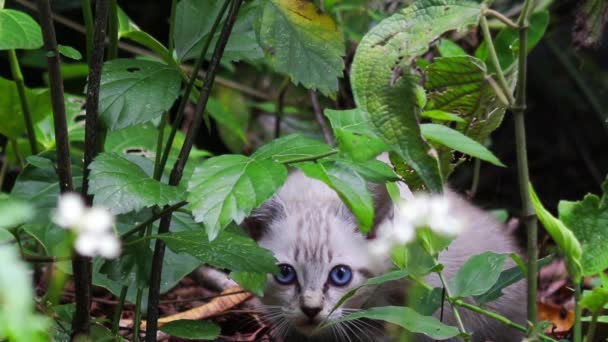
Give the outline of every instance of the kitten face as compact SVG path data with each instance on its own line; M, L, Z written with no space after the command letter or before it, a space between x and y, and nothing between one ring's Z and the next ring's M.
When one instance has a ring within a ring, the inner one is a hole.
M330 313L333 308L342 296L352 289L359 286L370 277L383 273L386 268L374 263L374 258L368 254L368 241L359 231L352 215L333 191L320 182L307 178L301 174L293 173L288 179L282 190L254 216L265 219L263 231L258 238L259 245L272 251L280 266L281 272L278 276L269 275L267 287L262 301L266 306L267 313L275 321L277 328L282 326L285 331L294 330L304 335L321 335L328 332L314 330L321 321L336 319L355 309L360 309L373 289L363 288L340 308Z

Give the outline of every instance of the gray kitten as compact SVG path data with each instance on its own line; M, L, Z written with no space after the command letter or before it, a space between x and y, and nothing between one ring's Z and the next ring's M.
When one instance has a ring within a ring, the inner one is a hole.
M318 331L314 329L320 321L336 319L346 314L368 307L404 304L402 295L406 290L405 284L401 282L380 288L364 287L342 306L330 314L331 309L346 292L364 283L367 279L388 272L392 266L388 256L380 261L369 252L370 239L359 232L355 219L333 190L321 182L307 177L299 171L293 171L276 195L253 213L246 221L246 227L261 246L272 251L280 265L281 274L269 277L262 302L262 311L267 319L273 323L275 335L285 341L389 341L379 322L359 321L335 326ZM487 251L510 253L519 249L501 225L491 216L448 191L450 212L466 220L470 226L439 257L449 282L459 268L470 256ZM482 316L460 308L464 325L473 335L473 341L520 341L523 334ZM495 311L522 325L525 321L525 284L523 281L504 289L502 297L485 305L490 310ZM384 187L378 186L374 188L376 209L375 227L378 234L382 234L382 226L398 223L398 214ZM447 301L444 305L444 323L456 325ZM425 280L434 287L441 287L437 275L430 275ZM402 197L412 196L404 186L401 190ZM416 336L416 341L425 341L425 336Z

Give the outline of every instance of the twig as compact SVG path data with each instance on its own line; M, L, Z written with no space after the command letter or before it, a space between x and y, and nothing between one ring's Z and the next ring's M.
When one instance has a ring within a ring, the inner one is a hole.
M207 39L204 46L201 51L201 53L196 61L189 79L183 94L182 94L175 119L164 149L160 163L159 170L164 170L169 155L171 151L175 136L184 116L185 108L190 99L190 96L197 78L197 75L205 59L212 39L230 2L229 0L226 0L223 5L214 21ZM156 152L160 154L160 150Z
M165 215L174 211L186 205L187 203L185 200L174 205L163 208L163 210L158 213L156 213L151 217L145 221L135 226L131 229L121 235L121 240L124 241L129 237L145 228L150 224L159 219Z
M21 71L16 53L14 49L8 50L9 60L12 76L16 84L23 114L28 137L32 154L34 155L38 153L36 136L31 115L28 104L25 92L25 87L23 75Z
M128 292L128 286L123 286L121 289L121 294L120 292L119 300L116 304L118 305L116 305L112 321L112 334L116 336L118 334L119 328L119 324L122 312L124 307L126 296Z
M484 10L484 14L492 16L499 20L509 27L514 29L518 29L519 28L517 24L501 13L492 9L488 8Z
M439 272L436 272L439 277L440 280L453 312L455 318L457 322L459 331L464 334L467 334L466 328L465 328L461 318L459 312L456 307L452 300L452 295L447 283L443 275L442 271L437 271ZM468 338L465 338L466 341L468 341Z
M181 179L184 167L194 143L194 138L198 132L202 122L202 116L209 98L214 79L219 66L222 55L235 22L242 0L232 0L231 7L229 13L216 45L210 64L209 69L206 75L194 115L194 121L187 134L183 145L177 160L173 168L169 178L169 185L177 185ZM152 263L148 301L146 336L147 341L152 342L156 341L156 335L158 327L158 309L163 258L164 258L165 244L161 239L157 239L155 243L155 248ZM172 214L167 214L162 217L157 233L161 234L169 232Z
M309 161L313 161L329 156L336 154L340 151L336 150L332 150L327 152L316 155L310 156L300 157L281 161L282 164L290 164Z
M513 104L514 102L513 96L509 86L507 82L503 72L493 43L492 38L485 15L482 15L480 21L484 37L484 39L486 42L491 61L494 66L497 76L499 85L507 99L509 104ZM522 51L526 52L525 47Z
M326 123L319 103L317 94L315 90L310 90L309 92L312 105L316 120L320 126L325 142L329 145L333 145L333 140L331 132Z
M93 41L93 35L94 31L93 24L94 26L93 19L93 15L91 5L91 0L82 0L81 6L82 8L83 17L85 24L86 51L87 64L90 63L92 51ZM54 15L54 19L59 22Z
M57 171L59 180L60 192L72 191L73 187L72 180L71 164L64 97L63 84L61 72L59 55L49 0L38 0L39 19L42 31L47 58L48 69L54 125L57 155Z
M475 158L474 162L473 177L471 188L468 194L468 199L473 199L478 191L480 175L481 162L479 158Z
M285 97L289 84L290 80L289 76L286 76L283 81L279 89L279 92L276 99L276 106L275 110L276 110L275 116L274 137L279 139L281 128L281 124L283 116L284 106L284 101Z

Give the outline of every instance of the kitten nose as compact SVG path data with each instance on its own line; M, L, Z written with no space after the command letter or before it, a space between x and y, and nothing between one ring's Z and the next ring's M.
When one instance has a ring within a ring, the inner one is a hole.
M308 307L302 306L301 309L304 314L305 314L310 318L314 318L321 310L321 308L319 307Z

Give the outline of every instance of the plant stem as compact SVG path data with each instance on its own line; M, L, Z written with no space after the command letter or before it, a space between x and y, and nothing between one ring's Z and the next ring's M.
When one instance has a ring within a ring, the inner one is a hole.
M327 152L311 156L301 157L281 161L281 164L290 164L309 161L313 161L336 154L340 151L336 150L332 150Z
M317 92L313 90L309 90L309 93L315 117L318 123L321 128L325 142L329 145L333 145L333 140L331 131L328 127L323 116L322 110L318 100Z
M519 184L522 207L521 215L527 229L527 253L528 267L527 282L528 286L527 291L527 320L532 326L528 337L534 339L537 335L537 307L536 303L538 266L537 262L538 256L538 236L537 219L530 199L530 195L528 186L529 180L529 174L524 116L526 107L527 58L527 48L528 17L531 5L531 0L525 0L520 17L517 22L519 29L519 47L517 85L515 98L515 102L511 109L514 119Z
M118 19L117 0L110 0L108 18L108 35L109 43L108 47L107 60L112 60L117 58L118 54Z
M467 332L461 319L459 312L456 307L452 300L452 295L448 285L443 275L442 271L439 271L435 273L437 273L444 289L445 293L452 308L454 316L457 322L459 330L461 333L466 334ZM465 338L466 341L469 338Z
M172 53L172 52L174 48L174 38L175 22L176 8L177 4L177 0L172 0L171 2L171 6L169 24L168 50ZM211 33L210 37L214 35L212 34ZM223 14L223 11L220 12Z
M119 300L118 304L115 309L113 318L112 323L112 335L117 336L119 329L119 324L126 297L126 296L128 292L128 286L122 286L119 298Z
M161 179L164 170L160 168L161 164L162 154L160 151L162 150L164 139L164 133L168 115L168 111L165 111L161 117L161 120L159 125L156 150L153 175L154 179L159 180Z
M496 72L498 80L498 83L507 99L509 104L512 104L514 101L512 93L505 78L504 74L501 68L500 64L493 42L492 38L485 15L485 10L481 17L480 22L485 40L487 45L489 55ZM524 53L527 49L523 49Z
M129 237L145 228L150 224L159 219L163 216L176 210L186 205L188 203L185 201L183 201L171 206L167 206L157 213L154 213L154 215L145 221L135 226L131 229L121 235L121 240L124 241Z
M8 167L8 159L6 156L6 147L5 145L4 150L5 154L4 154L2 162L2 166L0 168L0 192L4 191L3 190L4 181Z
M223 5L216 17L204 46L192 70L190 77L183 94L181 97L176 116L174 121L161 158L160 169L164 170L169 155L178 129L181 125L184 114L185 108L188 102L200 69L201 68L206 56L212 39L227 8L231 1L232 0L225 0Z
M81 6L85 25L86 52L87 63L90 63L92 51L93 41L93 36L94 30L93 25L93 15L91 5L91 0L82 0Z
M509 27L514 29L518 29L519 28L517 24L510 19L499 12L489 8L488 8L484 10L484 14L486 14L494 17Z
M237 16L239 10L241 6L242 0L232 0L231 7L217 43L207 72L196 108L194 116L194 121L187 133L182 148L169 177L169 185L177 185L181 179L184 167L193 145L195 137L201 125L204 111L208 101L216 73L219 67L220 61ZM162 240L157 239L155 243L154 255L152 262L148 303L146 334L147 341L156 341L156 336L158 325L158 309L163 258L164 258L165 245ZM158 232L160 234L169 232L172 214L166 214L161 219Z
M289 76L286 76L283 81L279 89L279 92L277 96L276 103L276 107L274 133L274 138L279 138L280 134L282 118L283 118L284 105L284 101L290 80Z
M73 188L68 134L67 129L67 123L64 99L63 83L61 73L59 56L49 0L37 0L37 4L39 15L39 21L41 26L47 58L53 116L57 154L57 171L59 179L60 192L72 191Z
M135 307L135 316L133 322L133 342L138 342L140 337L140 333L141 311L141 303L143 295L143 291L138 291L137 293ZM154 340L156 340L156 333L154 336ZM148 335L146 335L146 339L149 340Z
M526 327L516 323L505 317L501 315L491 311L487 310L475 305L467 303L462 300L458 299L453 301L454 304L461 307L474 312L478 313L502 323L512 328L525 332L527 331ZM541 334L538 336L545 340L550 341L556 341L553 339L545 335Z
M20 153L18 144L16 139L10 139L10 141L11 147L15 156L16 161L18 162L21 169L22 169L26 166L25 165L24 161Z
M601 312L601 310L597 310L592 314L592 318L589 326L587 334L585 338L585 342L593 342L597 325L598 318Z
M575 281L574 285L575 314L575 318L573 330L573 342L582 342L582 323L581 321L582 309L580 305L581 293L581 286L580 282ZM591 341L593 340L588 340Z
M82 194L90 206L93 202L93 196L88 194L88 181L90 172L88 167L98 153L98 132L99 128L98 121L99 95L102 66L103 64L104 45L106 34L106 25L108 13L108 0L97 0L96 5L94 26L93 43L89 63L89 72L87 86L86 102L85 139L83 173ZM72 325L74 334L88 334L90 327L92 268L91 259L75 253L72 263L75 292L76 308Z
M10 66L13 79L16 84L21 105L31 150L31 154L35 155L38 153L36 135L34 130L32 117L29 108L26 97L24 79L20 67L16 53L14 49L9 49L8 52Z
M476 158L475 158L474 162L473 179L472 181L471 188L468 195L469 199L470 199L474 198L478 190L479 185L480 171L481 163L480 159Z

